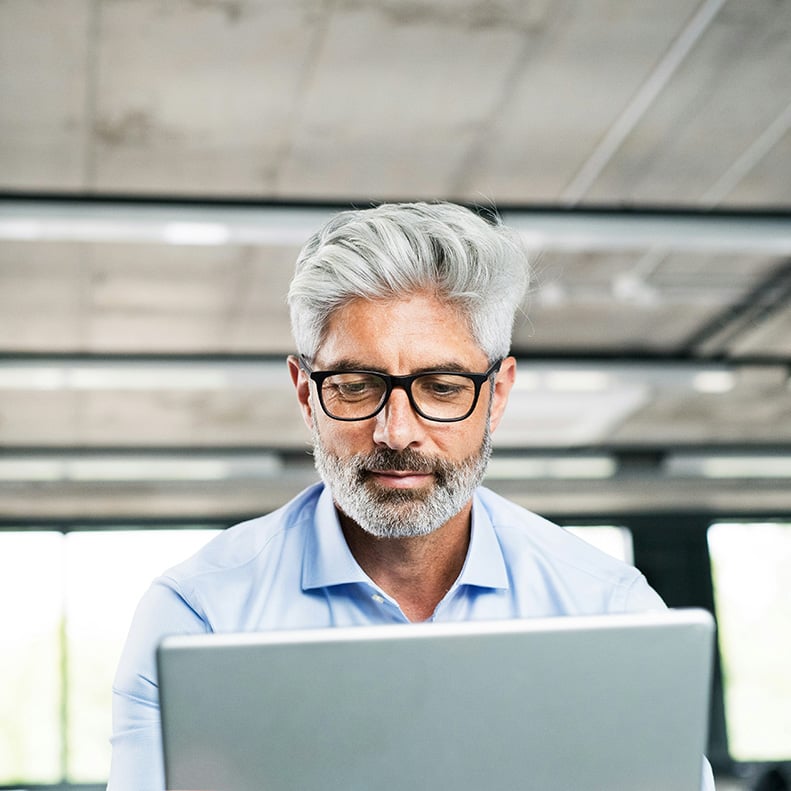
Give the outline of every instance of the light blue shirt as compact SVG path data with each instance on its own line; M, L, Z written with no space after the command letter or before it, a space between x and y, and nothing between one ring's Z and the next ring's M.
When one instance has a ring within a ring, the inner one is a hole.
M113 687L113 749L109 791L158 791L164 787L155 658L156 647L166 634L259 631L288 628L342 626L408 622L396 601L379 588L358 565L345 542L329 490L317 483L277 511L225 530L189 559L156 579L137 607ZM454 621L632 612L665 608L661 599L637 570L608 556L568 532L482 487L473 498L471 540L460 576L436 608L431 620Z

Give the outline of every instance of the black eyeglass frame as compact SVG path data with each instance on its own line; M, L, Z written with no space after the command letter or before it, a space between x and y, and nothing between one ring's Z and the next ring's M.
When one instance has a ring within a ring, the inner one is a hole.
M496 360L486 372L481 373L441 370L431 370L404 376L394 376L377 371L362 369L344 369L324 371L313 371L306 357L300 355L299 359L301 367L315 383L321 407L327 416L334 420L345 422L355 422L375 417L386 405L394 388L399 388L405 391L412 408L420 417L433 422L450 423L465 420L472 414L477 406L483 384L498 373L504 358ZM361 374L377 376L384 381L386 389L380 405L371 413L362 417L338 417L330 413L325 404L322 392L322 384L327 378L341 374ZM414 381L424 376L449 375L463 376L473 382L475 389L472 403L468 411L460 417L448 418L432 417L423 412L414 399L411 388Z

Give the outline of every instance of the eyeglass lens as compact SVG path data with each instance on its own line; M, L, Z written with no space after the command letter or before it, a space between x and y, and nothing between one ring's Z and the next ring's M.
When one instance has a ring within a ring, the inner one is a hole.
M323 381L321 393L325 410L333 417L344 419L361 419L373 415L381 406L387 394L387 382L377 374L349 372L331 375ZM419 409L426 417L445 420L463 417L472 409L476 395L476 386L472 380L462 375L449 373L423 375L414 379L411 385L412 398Z

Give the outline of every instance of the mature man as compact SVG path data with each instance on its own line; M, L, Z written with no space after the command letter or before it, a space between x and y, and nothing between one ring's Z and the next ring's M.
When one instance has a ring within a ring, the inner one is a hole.
M146 791L163 788L154 650L168 633L229 632L435 620L442 621L628 612L665 606L638 571L604 555L562 529L480 487L491 449L491 436L501 420L515 376L515 360L508 356L513 323L527 287L527 263L520 243L506 228L488 223L465 208L449 204L396 204L339 214L309 240L299 257L288 297L297 354L287 361L302 415L313 436L315 462L322 480L273 513L226 530L195 556L156 579L137 610L115 681L113 755L110 791Z

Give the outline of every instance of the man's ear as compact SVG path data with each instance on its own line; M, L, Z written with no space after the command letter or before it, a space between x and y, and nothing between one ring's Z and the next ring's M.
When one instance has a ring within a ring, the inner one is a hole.
M290 376L296 390L297 397L304 421L309 430L313 430L313 412L310 395L310 379L300 364L298 358L294 355L289 355L287 362Z
M510 393L515 381L516 369L516 361L514 357L510 356L504 359L493 383L490 426L492 431L496 429L504 412L508 399Z

